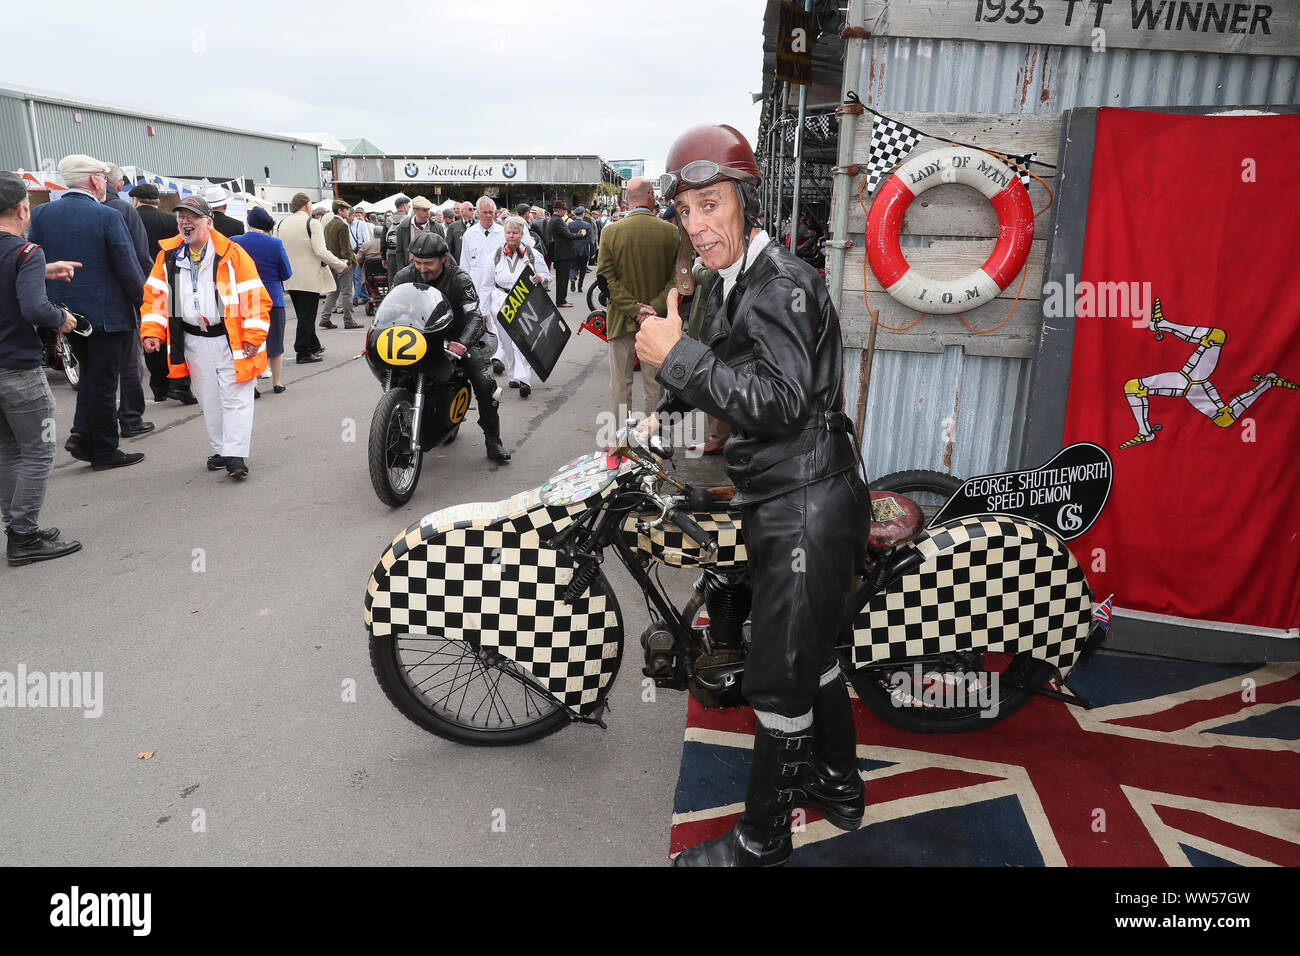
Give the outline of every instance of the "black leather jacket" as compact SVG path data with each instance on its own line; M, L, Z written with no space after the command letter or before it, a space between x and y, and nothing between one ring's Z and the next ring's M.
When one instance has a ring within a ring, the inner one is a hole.
M838 318L819 273L772 241L745 267L723 308L721 276L713 283L699 341L683 337L668 354L656 378L668 390L659 409L677 412L693 406L729 423L732 433L724 448L727 472L738 489L733 505L755 504L857 467L843 409L842 347Z
M477 291L471 277L453 261L445 257L442 274L433 282L428 284L412 264L398 271L394 277L393 286L409 282L427 284L438 290L450 304L456 319L448 330L451 336L470 351L482 336L485 328L481 315Z

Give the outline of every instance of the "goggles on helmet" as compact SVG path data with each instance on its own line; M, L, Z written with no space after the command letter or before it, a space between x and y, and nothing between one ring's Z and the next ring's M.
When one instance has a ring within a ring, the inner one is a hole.
M710 160L697 160L688 163L675 172L667 172L660 177L659 184L662 196L666 199L672 200L679 188L698 188L728 178L741 182L758 183L758 177L744 171L721 165Z

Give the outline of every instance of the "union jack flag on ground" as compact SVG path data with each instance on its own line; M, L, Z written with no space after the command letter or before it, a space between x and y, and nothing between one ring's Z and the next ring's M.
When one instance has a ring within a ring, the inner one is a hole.
M962 734L914 734L886 725L854 700L861 771L867 785L867 817L861 830L844 834L810 810L802 832L796 832L793 865L1047 866L1300 866L1300 681L1300 664L1220 665L1099 654L1070 683L1096 706L1089 711L1037 696L1018 712L984 729ZM670 854L727 830L743 807L753 728L752 710L705 710L691 699L671 837Z

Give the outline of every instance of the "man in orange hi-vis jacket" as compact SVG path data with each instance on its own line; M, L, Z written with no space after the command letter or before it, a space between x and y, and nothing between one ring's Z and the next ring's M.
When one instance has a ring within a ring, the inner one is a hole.
M212 229L212 211L204 199L192 196L182 200L175 209L180 235L163 241L146 285L142 311L141 336L146 352L168 349L169 379L190 376L193 392L201 404L213 454L207 460L208 471L224 468L233 479L248 476L247 460L251 443L256 376L268 367L265 341L269 330L270 297L260 280L254 262L242 248Z

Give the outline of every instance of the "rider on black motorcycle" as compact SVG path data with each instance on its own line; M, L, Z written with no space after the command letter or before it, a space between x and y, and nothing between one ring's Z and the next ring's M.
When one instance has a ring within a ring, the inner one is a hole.
M841 829L856 829L863 819L865 789L858 772L855 728L834 645L851 579L865 560L869 502L843 412L842 347L837 314L818 273L768 237L759 225L758 169L748 142L733 127L718 125L689 129L671 146L662 183L664 199L674 202L683 241L677 268L678 286L668 297L668 318L647 317L636 336L641 363L660 367L657 379L667 390L659 411L698 407L732 426L724 451L728 473L736 485L752 587L752 642L741 687L758 720L744 812L729 833L682 852L676 865L781 865L792 853L789 818L793 804L816 807ZM697 252L705 266L720 273L712 284L699 340L684 337L676 310L678 297L693 292L689 263Z
M487 456L495 461L508 462L512 458L501 442L496 384L471 350L485 331L477 294L472 278L451 259L446 241L443 237L434 233L421 233L410 245L411 264L396 272L392 286L410 282L430 285L446 299L459 319L448 331L455 339L448 348L457 354L461 365L471 381L479 406L479 424L484 432Z

